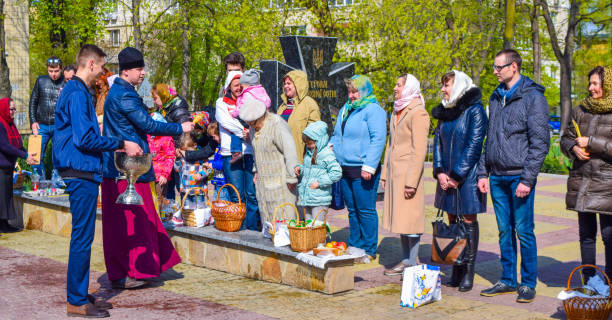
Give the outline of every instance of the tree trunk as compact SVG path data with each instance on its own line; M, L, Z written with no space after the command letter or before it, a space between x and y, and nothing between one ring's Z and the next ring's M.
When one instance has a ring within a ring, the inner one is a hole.
M0 0L0 98L11 97L12 91L9 75L9 68L6 59L6 43L5 38L4 17L4 0Z
M571 77L572 73L571 62L569 59L564 59L564 61L560 61L560 73L561 77L560 84L560 94L561 116L561 132L563 132L567 126L567 122L569 119L569 115L572 107L571 94Z
M218 93L219 87L221 85L223 78L224 73L225 75L225 70L220 70L219 73L216 78L214 87L211 89L213 93L211 95L209 100L207 104L208 105L214 106L215 102L218 98L217 94L215 93Z
M51 7L51 13L54 18L52 24L50 32L50 39L53 48L62 48L66 49L67 47L66 31L63 27L64 19L63 14L63 10L65 10L65 5L63 0L53 0Z
M531 20L532 32L533 62L533 73L534 79L537 83L541 83L541 46L539 34L539 15L540 17L539 9L538 0L533 0L533 6L530 17Z
M571 75L572 68L571 64L574 50L574 42L576 27L579 22L579 5L575 0L571 0L568 21L567 33L564 38L564 48L562 53L559 43L559 39L556 32L554 23L551 17L547 2L542 0L537 0L542 8L542 15L546 22L548 32L550 36L551 44L554 53L560 65L560 87L561 121L561 135L565 129L572 106L571 95Z
M503 47L505 49L514 48L514 28L516 15L515 4L515 0L506 0L505 20L504 41Z
M208 68L208 63L206 63L202 71L202 75L198 86L197 87L196 91L194 104L204 108L204 94L203 92L204 86L208 77L207 77L209 73ZM207 33L204 38L205 52L204 57L204 61L208 62L210 59L211 48L210 47L209 36Z
M190 21L189 9L187 8L187 4L183 4L185 10L183 14L185 18L183 22L182 31L182 44L183 48L182 63L182 68L181 83L180 94L187 99L191 101L189 92L190 88L190 84L189 73L191 56L190 53L189 25Z
M447 14L445 18L445 23L447 27L451 32L451 46L450 50L451 58L452 63L455 69L459 70L463 68L461 68L461 58L456 55L456 51L458 50L460 45L459 36L456 32L453 14L451 9L449 6Z
M144 42L142 39L142 34L140 22L140 8L141 0L132 0L132 23L134 40L134 44L135 48L142 52L144 48Z

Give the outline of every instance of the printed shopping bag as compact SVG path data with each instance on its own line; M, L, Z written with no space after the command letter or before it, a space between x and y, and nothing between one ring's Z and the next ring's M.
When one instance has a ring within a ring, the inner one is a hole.
M418 265L404 269L401 296L401 306L412 308L416 308L425 304L441 300L441 290L440 269L438 266L424 265Z

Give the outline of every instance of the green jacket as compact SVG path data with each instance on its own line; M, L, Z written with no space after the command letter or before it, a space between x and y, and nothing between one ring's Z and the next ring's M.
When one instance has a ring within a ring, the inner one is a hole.
M315 143L317 152L315 164L312 164L313 150L306 148L303 165L299 165L300 169L300 182L298 186L299 200L299 205L304 206L326 206L330 205L332 198L331 185L335 182L339 181L342 176L342 168L336 160L334 153L328 145L329 138L327 134L327 124L321 120L308 125L302 133L316 142ZM320 186L316 189L311 189L310 186L316 180Z

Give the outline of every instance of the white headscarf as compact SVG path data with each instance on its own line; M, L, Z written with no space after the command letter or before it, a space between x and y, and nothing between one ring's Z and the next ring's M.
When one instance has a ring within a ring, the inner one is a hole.
M232 81L236 76L242 76L243 73L240 71L232 71L228 72L224 87L224 88L226 92Z
M424 99L422 96L420 88L420 84L418 80L412 74L407 74L406 77L404 86L401 93L400 98L394 102L394 108L396 112L403 110L412 100L419 97L424 107L425 103Z
M467 91L475 86L471 78L467 75L461 71L453 70L454 74L454 82L450 98L448 101L443 99L441 103L446 108L453 108L455 105L458 99L462 97Z

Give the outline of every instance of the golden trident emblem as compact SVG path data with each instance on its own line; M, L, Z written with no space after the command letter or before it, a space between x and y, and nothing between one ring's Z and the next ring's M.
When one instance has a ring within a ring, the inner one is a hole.
M324 59L324 53L323 49L318 49L314 48L312 52L312 56L313 64L316 69L318 69L323 65Z

